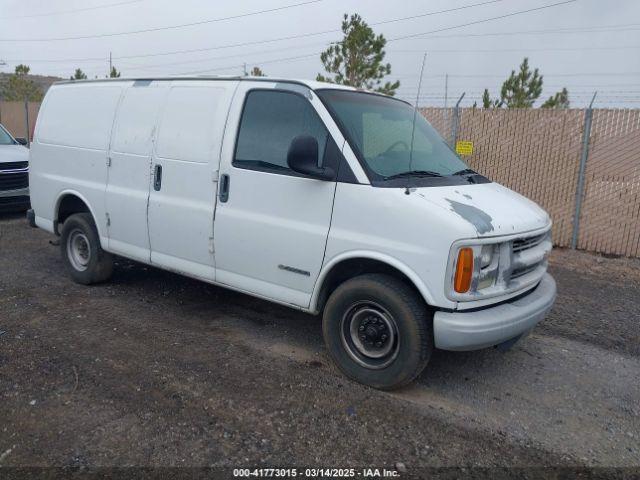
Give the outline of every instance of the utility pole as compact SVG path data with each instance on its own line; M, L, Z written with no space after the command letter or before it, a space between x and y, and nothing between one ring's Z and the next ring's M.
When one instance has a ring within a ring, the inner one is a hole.
M448 74L445 74L445 82L444 101L444 105L445 111L446 111L448 99Z
M446 73L445 76L445 82L444 103L444 120L446 124L448 117L447 105L448 101L448 73Z
M243 74L244 76L248 76L247 67L246 61L244 64L243 62Z
M110 50L109 55L109 71L107 77L109 77L111 76L112 68L112 53Z

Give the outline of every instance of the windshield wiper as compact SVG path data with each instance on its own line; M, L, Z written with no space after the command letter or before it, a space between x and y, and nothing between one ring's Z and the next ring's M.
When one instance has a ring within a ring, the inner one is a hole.
M479 173L469 168L465 168L467 169L460 170L455 172L449 175L455 176L458 175L478 174Z
M416 170L408 171L388 176L384 177L384 180L388 180L392 179L410 177L414 176L419 177L441 177L443 176L439 173L432 171Z

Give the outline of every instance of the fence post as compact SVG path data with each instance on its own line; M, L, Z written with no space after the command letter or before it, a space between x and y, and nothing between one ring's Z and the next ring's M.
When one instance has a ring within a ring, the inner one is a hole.
M452 120L451 144L451 148L455 150L455 145L456 145L459 123L459 105L464 97L466 92L463 92L456 103L454 109Z
M27 146L29 149L30 145L30 134L29 113L29 106L28 99L26 96L24 101L25 113L25 125L26 133L25 137L27 142Z
M571 249L576 249L578 240L581 209L584 195L584 180L589 149L590 134L592 122L592 115L593 111L592 107L597 94L597 90L593 96L588 108L585 111L585 118L581 153L576 191L574 218L571 245Z

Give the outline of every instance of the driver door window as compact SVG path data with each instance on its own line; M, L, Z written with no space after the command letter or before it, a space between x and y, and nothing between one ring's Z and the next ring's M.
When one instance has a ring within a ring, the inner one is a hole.
M327 130L308 100L301 95L293 92L265 90L252 90L247 96L242 115L233 163L234 167L300 176L287 167L287 153L292 140L299 135L311 135L317 139L319 151L318 159L323 158L328 136Z

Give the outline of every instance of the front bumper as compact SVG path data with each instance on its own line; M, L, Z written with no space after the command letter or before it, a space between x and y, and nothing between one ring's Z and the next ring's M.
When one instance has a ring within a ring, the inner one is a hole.
M25 208L29 206L30 202L29 191L29 187L13 190L0 190L0 211L5 211Z
M527 294L512 301L483 309L470 312L436 312L434 316L434 339L436 348L463 351L480 349L499 344L529 331L544 318L553 305L556 295L556 283L549 274L545 274L537 287Z

